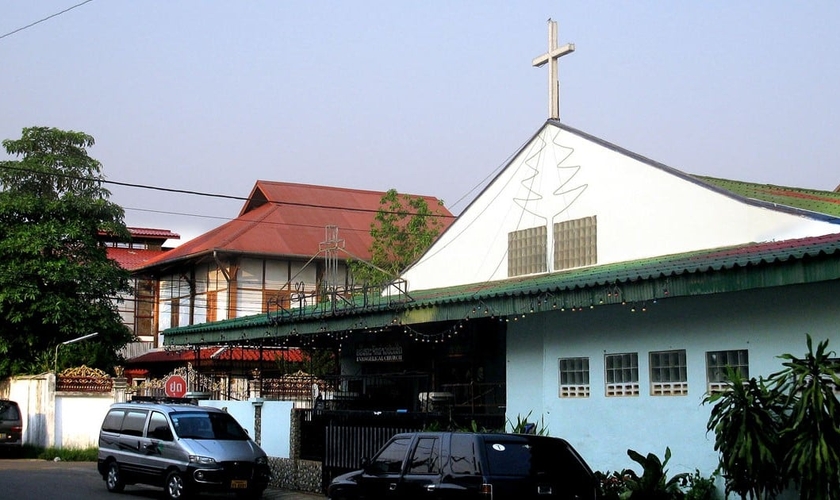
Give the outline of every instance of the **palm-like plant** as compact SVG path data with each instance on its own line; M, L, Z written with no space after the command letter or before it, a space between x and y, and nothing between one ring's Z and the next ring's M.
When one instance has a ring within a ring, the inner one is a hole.
M808 353L801 359L788 354L782 355L784 370L770 376L784 400L784 404L788 411L784 413L784 429L781 436L789 438L789 448L784 457L785 467L784 473L799 485L802 500L827 500L840 499L840 404L834 391L840 387L840 364L834 356L834 352L827 349L828 341L820 342L814 352L811 336L807 336Z
M627 453L630 458L641 465L643 469L642 476L638 476L633 470L623 470L627 492L620 497L632 500L667 500L683 498L683 493L679 486L689 474L684 473L678 474L668 479L666 466L671 457L670 448L666 448L664 462L651 452L646 457L633 450L628 450Z
M706 430L715 432L715 449L720 455L727 496L733 491L743 498L748 496L753 499L774 497L783 489L780 434L781 430L780 408L777 403L778 398L763 380L753 378L746 380L735 370L729 369L727 373L728 384L724 391L710 394L704 399L704 403L714 404Z

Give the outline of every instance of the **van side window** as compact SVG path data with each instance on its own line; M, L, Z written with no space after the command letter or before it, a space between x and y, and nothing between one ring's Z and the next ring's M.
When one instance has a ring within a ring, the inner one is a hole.
M138 437L143 436L146 419L148 412L146 411L142 411L128 410L123 421L121 431L123 435L138 436Z
M474 475L481 474L481 470L477 456L478 454L475 445L475 440L472 436L463 434L452 434L450 446L450 469L453 474L461 474Z
M371 472L375 474L388 473L400 473L407 450L411 440L410 438L398 438L387 445L372 462L370 468Z
M122 410L110 410L107 414L103 422L102 427L102 431L117 433L119 433L121 429L124 416L125 412Z
M164 441L172 441L174 437L165 416L162 413L154 411L151 415L148 426L147 437Z
M411 458L409 472L411 474L438 474L440 471L440 452L439 439L435 437L424 437L419 439Z

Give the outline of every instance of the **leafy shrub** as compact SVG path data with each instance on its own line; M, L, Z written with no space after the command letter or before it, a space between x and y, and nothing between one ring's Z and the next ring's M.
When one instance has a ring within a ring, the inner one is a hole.
M540 418L539 426L538 424L527 421L533 412L530 412L524 417L518 414L515 423L508 419L507 423L511 428L511 433L528 434L534 434L543 436L547 436L549 433L544 421L544 417Z
M689 475L684 473L668 478L666 466L671 457L671 449L666 447L665 460L661 460L653 453L644 456L633 450L627 450L628 456L643 467L642 476L638 476L634 471L628 469L624 472L627 477L626 482L630 494L628 498L635 500L663 500L680 499L684 496L679 484Z
M666 448L664 462L652 452L645 457L633 450L627 450L628 456L643 467L641 476L631 469L625 469L620 472L594 472L599 482L601 500L681 500L687 497L687 491L691 491L700 486L689 474L683 473L668 478L666 466L671 456L670 448ZM694 500L706 500L705 496L690 497ZM697 471L697 477L701 477Z
M715 433L715 449L720 455L720 467L726 482L726 494L733 492L754 498L773 498L791 484L796 484L803 500L835 500L840 498L840 403L834 391L840 386L840 365L833 351L828 350L828 340L819 342L815 350L811 336L807 335L807 352L802 359L787 353L780 356L784 369L765 378L743 380L733 369L727 373L729 380L725 391L707 396L703 403L714 404L706 429Z
M620 500L628 493L628 488L625 475L617 471L613 472L607 471L608 472L595 471L594 473L599 483L600 496L598 497L602 500Z
M699 470L696 468L694 474L686 475L681 483L681 488L684 493L684 500L714 500L716 489L715 484L714 475L708 477L702 476Z

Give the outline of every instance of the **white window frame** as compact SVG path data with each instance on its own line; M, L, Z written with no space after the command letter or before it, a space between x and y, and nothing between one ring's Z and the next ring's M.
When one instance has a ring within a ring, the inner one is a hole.
M604 355L605 383L605 396L610 397L639 396L640 392L639 377L639 360L638 353L632 352L630 353L612 353ZM612 368L610 365L610 358L620 360L620 366L616 366L614 362Z
M683 396L688 395L687 362L686 352L683 348L664 351L653 351L649 353L649 364L651 396Z
M559 389L558 396L561 398L588 398L590 395L590 370L589 357L572 357L558 358L558 383ZM579 366L563 367L570 363L579 364ZM568 380L572 378L575 380Z
M719 392L726 389L728 381L725 376L725 367L737 368L743 379L749 379L749 353L747 349L735 349L733 350L727 350L707 351L705 355L707 386L708 392ZM724 357L725 359L720 362L712 357Z

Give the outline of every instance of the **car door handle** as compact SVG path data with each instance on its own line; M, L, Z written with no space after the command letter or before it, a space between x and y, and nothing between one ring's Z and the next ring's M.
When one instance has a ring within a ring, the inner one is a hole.
M391 491L395 491L397 488L397 484L395 483L390 483L389 486L389 490Z
M428 492L432 492L436 489L436 485L434 484L429 484L425 485L425 490Z

